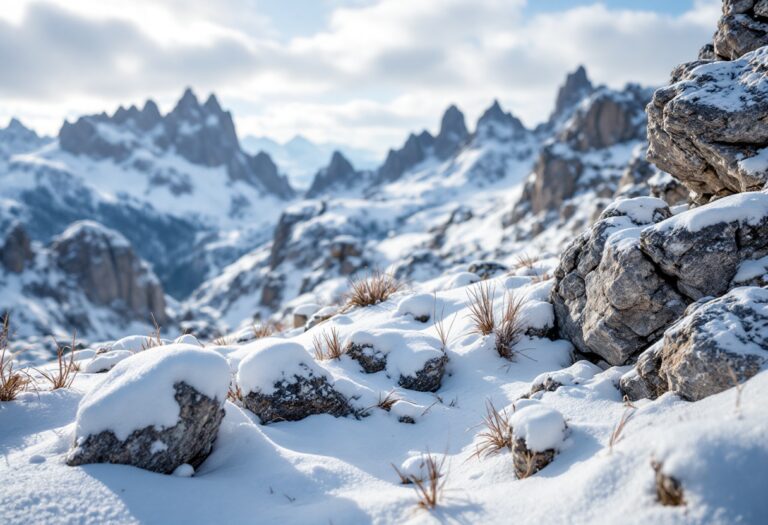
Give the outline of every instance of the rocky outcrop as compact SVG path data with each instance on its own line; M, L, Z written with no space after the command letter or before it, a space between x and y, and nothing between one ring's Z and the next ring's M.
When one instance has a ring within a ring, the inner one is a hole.
M158 279L147 264L136 256L129 242L120 234L91 221L80 221L73 224L53 241L51 248L56 265L74 278L90 301L98 305L103 305L122 310L132 318L147 322L153 314L157 322L162 324L167 320L165 298L163 291Z
M314 178L312 184L306 194L306 198L316 198L332 190L343 191L352 187L361 181L362 174L356 171L352 165L339 151L335 151L328 166L317 173Z
M731 194L762 189L768 179L768 124L764 116L768 113L768 88L756 79L765 78L765 71L768 66L768 48L762 48L731 62L694 63L682 66L671 85L656 91L647 109L648 116L649 160L681 181L691 191L694 202L703 203Z
M5 270L14 273L21 273L27 268L34 259L34 253L32 250L30 240L25 230L20 223L16 222L7 227L4 234L0 239L0 263Z
M723 0L723 15L719 20L717 30L713 39L713 53L717 58L725 60L735 60L748 53L768 44L768 3L763 0Z
M556 280L552 296L560 336L571 340L580 351L599 356L612 365L623 364L659 339L664 331L682 315L687 305L705 296L724 294L730 288L743 261L763 258L768 252L765 229L768 222L768 193L747 193L729 197L703 207L691 210L673 217L663 202L652 198L619 201L607 209L595 225L568 246L555 273ZM652 361L646 361L642 366L652 366Z
M525 137L528 133L521 121L509 112L504 112L499 103L498 100L494 100L493 104L482 114L477 123L475 135L478 140L489 140L506 141L518 139Z
M197 468L210 453L224 414L220 401L209 398L182 381L174 385L175 399L179 406L179 420L173 427L159 429L152 425L134 431L125 440L121 440L110 430L86 436L79 440L65 458L68 465L73 466L95 463L125 464L160 473L170 474L180 465L187 464Z
M641 227L671 216L664 201L650 198L624 200L606 209L598 222L572 242L561 256L560 263L555 272L555 282L552 295L557 327L561 337L569 340L583 353L596 355L614 365L622 364L660 337L664 330L683 313L686 302L670 282L658 273L652 262L641 250L639 236Z
M59 141L61 149L76 155L84 155L97 159L110 159L120 162L128 160L136 151L143 150L177 153L192 164L208 167L225 167L230 180L245 182L269 194L285 199L293 197L294 192L286 178L278 173L278 169L266 153L260 153L254 156L248 155L242 150L235 129L231 113L222 109L216 97L212 95L201 105L192 90L188 88L172 111L162 117L155 102L149 100L141 110L133 106L127 109L120 107L111 117L105 113L81 117L73 123L64 122L59 133ZM142 160L138 166L147 170L152 167Z
M695 401L731 388L755 375L768 364L768 289L754 287L744 287L735 289L720 298L700 301L691 305L683 318L665 332L663 339L642 354L635 368L621 379L621 387L630 399L655 398L667 391L675 392L687 400Z

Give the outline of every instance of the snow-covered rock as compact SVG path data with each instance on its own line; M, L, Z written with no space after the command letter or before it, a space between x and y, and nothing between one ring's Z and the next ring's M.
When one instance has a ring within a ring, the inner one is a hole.
M717 30L713 39L713 50L718 59L734 60L751 51L755 50L768 44L768 24L765 19L768 15L768 6L764 0L723 0L723 15L719 20Z
M535 403L522 407L515 411L509 419L509 424L512 430L513 447L512 451L515 473L518 478L523 479L536 473L553 461L565 439L567 426L562 414L555 409L539 403Z
M388 376L396 380L399 386L408 389L432 393L440 388L447 360L440 341L434 337L417 332L389 329L376 329L353 332L345 342L345 355L359 363L365 373L375 373L385 370Z
M299 344L275 338L263 338L244 347L245 358L240 362L237 373L237 382L244 395L243 403L245 407L255 413L263 424L281 421L296 421L315 414L330 414L337 417L347 415L353 412L348 400L334 389L332 377L315 362L306 350Z
M648 397L654 398L667 391L675 392L687 400L695 401L733 387L755 375L768 364L768 289L753 287L736 288L720 298L693 304L685 316L665 332L663 340L642 355L635 369L622 378L622 388L633 399Z
M199 466L209 454L224 415L223 407L229 386L230 374L226 360L215 352L188 345L179 344L165 346L138 353L118 363L81 401L78 409L75 430L75 441L67 456L67 463L72 466L94 463L120 463L169 474L182 464Z

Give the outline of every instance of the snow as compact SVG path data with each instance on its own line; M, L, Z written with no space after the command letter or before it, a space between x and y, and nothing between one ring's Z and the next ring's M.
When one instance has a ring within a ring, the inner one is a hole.
M184 382L204 395L223 404L229 387L230 373L226 360L214 352L190 345L174 344L155 348L138 353L120 362L97 384L84 396L77 411L75 432L78 439L107 430L112 431L119 440L124 440L135 430L151 426L166 428L175 425L179 416L179 406L175 399L174 384Z
M742 261L739 266L735 275L732 280L733 283L742 283L761 277L765 280L768 275L768 256L757 259Z
M616 214L623 215L628 217L637 224L650 224L654 222L654 217L658 210L664 210L668 209L667 203L661 199L653 197L637 197L630 199L618 199L606 207L603 213L607 215L612 214Z
M66 228L58 238L61 241L68 240L73 238L82 236L87 243L97 243L101 244L103 237L107 239L112 248L130 248L131 244L123 235L116 231L108 228L95 221L84 220L74 222Z
M309 318L315 313L319 311L321 308L320 306L314 303L305 303L295 307L292 312L296 315L300 315L305 316Z
M765 174L768 170L768 148L764 148L757 151L757 153L753 156L738 162L738 167L748 174L754 175L758 174L759 175Z
M431 318L433 314L437 311L435 295L430 294L416 294L403 298L397 305L396 315L403 316L409 315L414 318Z
M283 380L292 381L295 376L302 377L307 377L311 374L322 377L327 375L315 362L302 345L277 338L267 337L247 345L243 349L245 356L239 364L237 375L237 381L244 394L255 392L269 395L275 392L275 383Z
M190 334L185 334L173 340L175 344L184 344L196 346L203 347L203 345L194 335Z
M692 232L697 232L703 229L717 224L735 222L754 226L765 220L768 215L768 194L763 192L744 192L719 199L703 207L695 208L660 222L652 227L662 232L666 232L683 229Z
M527 448L534 452L543 452L550 449L559 450L564 442L567 426L561 413L554 409L540 404L531 404L515 411L508 421L513 431L514 438L524 440Z
M118 363L134 355L134 352L127 350L113 350L95 356L83 366L82 371L86 373L97 373L107 371L113 368Z

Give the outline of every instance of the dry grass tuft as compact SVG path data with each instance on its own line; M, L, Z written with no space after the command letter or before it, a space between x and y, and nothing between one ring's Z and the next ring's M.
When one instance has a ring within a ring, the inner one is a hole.
M436 333L440 341L443 352L447 351L451 339L451 335L457 314L454 314L450 324L446 327L445 322L444 307L442 308L439 317L437 313L437 299L435 293L435 300L433 310L433 322Z
M442 456L440 460L428 452L421 457L426 471L426 475L424 479L419 476L403 473L393 465L393 467L400 478L403 484L413 484L418 496L418 506L425 509L430 510L436 508L442 496L447 478L447 474L444 470L445 456Z
M385 301L392 295L404 288L405 283L392 275L375 271L370 276L350 281L350 290L346 297L346 303L341 311L348 311L353 308L358 307L365 307L375 305Z
M388 412L389 412L396 402L400 401L402 398L397 394L395 390L391 390L383 397L379 393L379 399L377 403L377 407Z
M50 383L51 390L55 390L63 388L70 388L78 372L78 365L74 360L74 354L76 346L76 331L72 337L70 348L69 358L64 357L65 351L65 347L54 339L53 340L57 350L57 366L54 370L48 371L37 369L37 372L46 380Z
M259 339L263 338L268 337L274 334L276 330L276 325L269 323L262 323L258 324L254 323L252 328L254 339Z
M501 321L497 325L494 330L496 337L495 347L499 356L508 360L512 360L515 356L514 347L517 344L524 333L524 327L521 314L526 299L518 297L511 293L506 294Z
M516 269L525 268L530 270L534 270L539 258L531 255L525 252L523 252L515 257Z
M10 337L10 325L9 316L7 313L3 318L0 328L0 401L12 401L21 393L25 391L30 384L29 376L25 373L17 371L14 367L13 356L8 349Z
M233 346L236 342L236 337L232 335L229 336L223 335L211 340L211 344L218 346Z
M482 335L487 335L493 332L495 327L495 318L493 308L493 304L495 293L494 287L489 283L483 282L469 289L467 293L469 301L469 318L474 326L473 331Z
M241 387L237 383L235 377L233 377L230 382L230 384L227 395L227 399L235 404L242 405L244 397Z
M145 341L141 346L141 351L147 350L153 348L165 345L161 335L161 329L157 322L155 317L152 312L151 316L154 327L153 332L148 335Z
M629 421L632 417L635 409L634 406L628 406L622 415L619 421L615 427L611 435L609 442L609 452L612 452L615 444L621 440L623 431Z
M340 335L336 327L333 327L329 330L323 331L321 335L315 335L313 339L314 354L316 359L319 361L336 359L337 361L345 352Z
M487 399L486 404L486 414L483 419L486 430L479 434L480 441L473 456L480 458L487 457L505 449L512 450L512 434L509 422L509 415L504 411L498 412L491 401Z
M676 479L663 473L661 463L652 459L651 465L655 473L656 491L659 503L665 506L683 506L686 504L681 483Z

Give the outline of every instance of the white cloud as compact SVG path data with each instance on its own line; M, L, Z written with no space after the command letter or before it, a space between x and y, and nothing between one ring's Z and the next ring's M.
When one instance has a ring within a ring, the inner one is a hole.
M583 62L595 81L617 86L629 81L661 85L675 64L695 58L697 49L711 37L719 11L719 0L696 0L691 11L678 16L635 10L614 10L599 3L525 17L523 0L322 0L329 9L326 27L308 36L286 37L259 9L259 0L186 1L178 0L73 0L63 9L41 0L19 0L24 7L0 12L0 60L5 69L0 82L0 116L18 115L54 133L64 116L107 109L153 96L166 108L187 84L204 91L215 90L235 112L239 132L286 138L298 132L318 140L345 142L382 151L403 141L408 131L424 127L435 128L443 108L457 102L472 122L495 97L531 125L545 118L552 106L556 90L565 73Z

